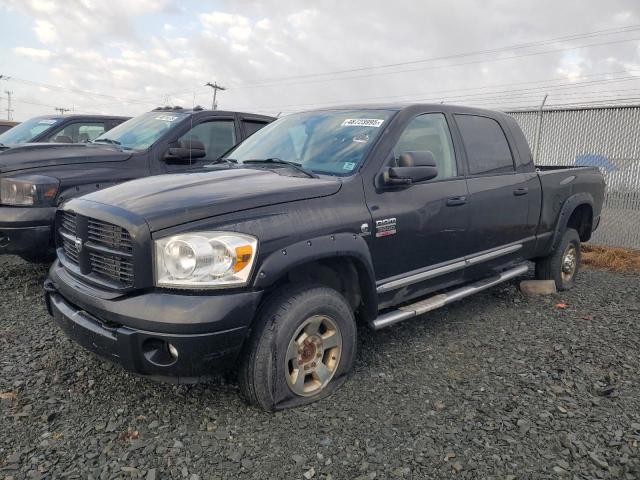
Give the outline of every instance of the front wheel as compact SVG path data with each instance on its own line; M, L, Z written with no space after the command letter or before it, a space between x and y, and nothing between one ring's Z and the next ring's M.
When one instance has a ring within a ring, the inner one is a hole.
M287 285L268 299L256 321L253 333L245 350L239 373L239 380L241 392L247 401L270 411L307 404L329 395L342 385L353 365L356 348L356 328L353 312L344 297L334 290L324 286L296 286Z
M536 261L536 278L542 280L554 280L558 291L568 290L574 286L576 276L579 270L581 259L581 241L578 232L574 229L568 228L565 232L559 245L549 256Z

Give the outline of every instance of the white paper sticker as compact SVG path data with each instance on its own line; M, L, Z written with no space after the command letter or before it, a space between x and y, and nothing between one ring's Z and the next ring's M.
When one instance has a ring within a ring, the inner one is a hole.
M353 137L353 142L360 143L367 143L369 140L369 135L367 134L360 134Z
M351 126L370 127L379 128L383 124L384 120L378 119L347 119L343 121L342 126Z
M54 124L58 121L54 119L43 119L38 121L39 124L53 125Z
M177 116L165 115L159 115L154 118L157 120L172 122L174 121L178 118Z
M343 165L343 170L351 171L355 169L356 165L356 163L352 162L345 162Z

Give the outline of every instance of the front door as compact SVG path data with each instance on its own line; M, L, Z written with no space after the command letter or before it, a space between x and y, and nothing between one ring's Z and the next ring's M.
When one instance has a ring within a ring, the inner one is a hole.
M412 298L461 281L464 269L463 253L460 247L467 241L468 213L466 181L457 161L452 139L446 118L443 113L424 113L411 120L397 142L389 162L395 162L401 153L415 151L429 151L434 155L438 170L437 178L403 187L372 187L365 190L366 199L373 221L370 238L380 302L383 307L394 303L393 297Z
M164 166L166 172L176 172L200 166L215 160L237 143L235 123L233 119L221 119L205 121L194 126L177 140L196 140L202 142L206 153L205 157L183 160L176 162L163 162Z

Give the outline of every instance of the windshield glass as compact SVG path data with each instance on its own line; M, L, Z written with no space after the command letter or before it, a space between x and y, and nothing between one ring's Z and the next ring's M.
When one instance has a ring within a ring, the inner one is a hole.
M7 145L26 143L31 141L39 134L54 127L60 120L54 118L50 119L46 118L34 118L21 123L0 135L0 143Z
M143 150L149 147L168 131L178 125L181 121L190 115L186 113L166 112L159 111L157 112L149 112L129 120L117 126L101 135L92 142L97 143L104 143L115 144L126 149Z
M224 157L241 163L259 160L275 159L298 164L308 171L339 176L347 176L355 173L377 137L386 125L393 112L385 110L339 110L307 112L289 115L274 122L255 133Z

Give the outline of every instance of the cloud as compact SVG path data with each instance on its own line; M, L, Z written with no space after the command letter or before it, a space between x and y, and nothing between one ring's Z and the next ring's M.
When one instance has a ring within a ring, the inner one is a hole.
M52 52L48 50L25 47L15 47L13 50L17 55L25 57L36 60L49 60L54 56Z
M229 88L217 97L224 108L275 113L338 103L396 100L444 101L492 106L472 89L498 85L562 78L578 82L586 75L619 70L634 71L640 63L638 41L612 44L542 55L528 55L545 50L637 37L636 32L508 50L504 52L363 70L357 68L414 61L481 50L640 23L640 7L635 0L613 0L602 2L535 0L488 0L484 2L466 0L450 3L401 0L385 4L364 0L315 2L312 7L295 0L249 0L242 2L219 0L215 8L168 0L111 0L105 3L92 0L68 0L64 3L47 0L0 0L13 11L3 14L5 18L18 13L30 19L33 41L6 39L15 57L27 65L36 65L49 74L31 79L106 94L108 98L61 91L59 100L89 111L136 114L154 107L168 99L173 103L210 105L212 91L203 84L214 80ZM538 104L545 91L538 89L517 97L522 104ZM640 87L639 83L614 84L611 90ZM330 75L314 74L352 69L356 71ZM494 105L499 106L507 103L494 93ZM564 99L552 91L548 103ZM580 12L580 24L575 23L576 11Z

